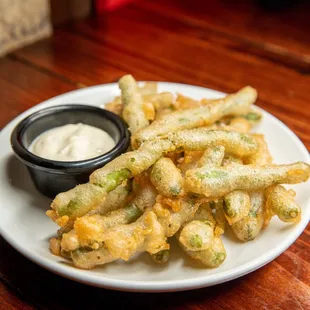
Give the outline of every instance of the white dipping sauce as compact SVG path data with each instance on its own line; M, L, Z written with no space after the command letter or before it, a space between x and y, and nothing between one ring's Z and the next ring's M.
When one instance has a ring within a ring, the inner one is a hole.
M28 150L38 156L48 159L60 161L78 161L93 158L108 152L115 146L115 142L108 133L101 129L81 123L76 124L69 124L51 129L44 132L35 139L31 144Z

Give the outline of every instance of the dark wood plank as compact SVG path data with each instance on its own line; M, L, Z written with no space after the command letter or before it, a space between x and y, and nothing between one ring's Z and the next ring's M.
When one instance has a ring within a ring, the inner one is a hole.
M80 37L79 35L58 29L55 38L37 43L16 53L17 57L30 61L50 70L55 70L61 74L67 74L71 78L76 71L80 70L80 83L96 84L101 81L97 74L91 74L87 81L83 79L86 68L82 66L73 66L68 62L60 59L74 59L76 63L87 64L88 72L94 72L97 67L99 72L103 72L107 62L117 67L123 68L123 72L132 72L138 79L157 80L170 80L196 84L229 92L234 91L247 84L251 84L259 90L261 100L257 104L279 118L291 127L301 138L308 148L310 148L310 138L304 130L304 125L308 118L310 111L303 108L309 91L306 86L306 80L301 74L289 69L276 66L268 62L262 62L253 57L245 55L233 54L228 50L216 48L206 42L202 42L195 38L189 39L189 42L184 43L180 36L166 32L164 37L160 36L160 29L153 26L145 27L141 30L138 22L130 22L116 16L113 21L115 27L106 28L106 20L101 22L77 24L75 28L81 33L85 33L95 41L91 41ZM158 37L155 44L151 39L148 51L144 52L144 45L148 37ZM48 60L57 55L59 62L63 65L56 66ZM129 39L124 28L128 29L132 34ZM288 87L285 83L287 79L293 82ZM179 49L172 49L176 45L180 45ZM227 67L231 68L228 73ZM49 46L54 46L51 50ZM194 63L191 59L196 59ZM124 21L127 26L123 25ZM247 72L251 72L250 76Z
M268 12L257 5L257 1L249 1L241 0L232 2L223 0L213 0L209 1L199 0L193 5L192 1L188 0L160 0L156 1L140 1L137 5L153 12L157 12L170 18L174 18L189 25L198 27L215 34L229 38L233 41L242 42L255 50L263 49L270 54L270 56L274 55L273 59L278 61L285 59L295 65L309 69L310 59L310 52L308 31L309 23L308 18L309 2L304 1L299 4L288 9L277 12Z
M101 46L84 38L76 34L70 34L59 28L55 30L55 35L53 38L41 41L16 52L14 54L18 59L32 63L45 70L51 71L75 81L80 84L89 86L104 83L116 82L123 75L134 70L138 79L144 79L147 75L150 80L162 80L160 75L152 72L147 66L140 68L138 59L107 46Z
M310 78L292 69L283 67L273 63L239 51L231 50L219 40L215 42L203 41L194 37L183 37L182 33L178 31L178 26L165 29L160 28L158 19L156 15L150 15L147 23L142 19L145 27L140 27L141 22L137 16L131 17L131 11L126 9L124 15L120 13L84 23L76 24L73 31L83 33L96 43L100 42L104 46L111 46L120 51L140 57L140 68L147 62L154 64L155 70L166 69L169 76L178 75L178 81L185 82L192 81L196 84L229 92L235 91L245 85L250 84L258 89L260 97L258 104L279 118L291 127L301 138L309 149L310 141L309 135L305 133L304 128L310 114L309 109L305 109L310 92L306 85L310 82ZM166 35L160 35L164 29ZM147 41L148 48L144 49ZM129 19L124 18L125 14Z
M28 310L36 309L37 308L33 306L27 301L23 300L21 296L16 292L18 291L9 288L7 284L0 279L0 310L9 310L13 309Z
M0 125L2 127L13 118L30 107L52 97L77 88L77 86L73 83L60 80L52 75L46 74L35 69L18 61L7 58L0 59L0 94L1 102Z

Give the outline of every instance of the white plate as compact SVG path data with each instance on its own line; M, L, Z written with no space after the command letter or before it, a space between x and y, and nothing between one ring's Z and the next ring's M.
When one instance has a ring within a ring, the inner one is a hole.
M293 186L297 193L297 201L303 209L302 221L295 226L282 223L274 218L268 229L252 242L244 243L239 242L232 237L224 236L224 241L227 252L227 258L223 265L215 269L206 269L187 258L178 248L177 244L172 244L172 256L168 266L157 266L149 258L147 254L142 254L127 262L118 261L89 271L76 269L62 259L51 254L48 249L48 239L55 235L57 226L44 215L49 206L50 200L38 193L32 183L25 167L14 157L10 144L10 134L17 123L26 116L40 109L65 103L84 103L92 105L103 105L120 93L116 84L109 84L82 89L58 96L36 106L22 114L6 126L0 134L1 155L0 170L0 233L15 249L34 262L51 271L68 278L84 283L100 287L128 291L160 292L167 291L178 291L210 286L234 279L255 270L269 262L288 248L303 231L310 218L309 189L309 182ZM308 152L296 135L281 122L263 110L264 118L257 131L265 134L272 154L276 163L290 163L296 161L310 162ZM198 99L205 97L214 98L224 95L215 91L194 86L171 83L159 83L159 91L165 91L178 92Z

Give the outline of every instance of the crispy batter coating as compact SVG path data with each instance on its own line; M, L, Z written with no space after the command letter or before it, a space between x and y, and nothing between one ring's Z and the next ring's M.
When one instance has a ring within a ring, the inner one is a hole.
M184 130L169 134L168 139L174 144L177 149L182 148L189 151L205 151L207 148L219 146L224 146L225 151L241 157L248 156L257 152L258 150L258 146L254 138L250 135L234 132L223 130L211 130L208 128L198 128L196 129Z
M264 135L258 134L253 134L253 136L258 145L258 151L255 153L246 158L245 159L245 164L251 164L259 166L263 166L272 164L272 157L269 151L267 143L264 137Z
M263 226L264 220L264 208L266 200L263 190L258 192L253 192L250 194L251 206L247 216L243 217L241 220L236 222L231 226L233 231L239 240L244 241L248 241L252 240L257 237Z
M149 122L144 112L143 107L143 99L136 82L134 78L130 75L124 75L119 81L119 86L121 90L121 98L124 105L123 114L122 114L124 119L128 125L130 130L133 135L136 131L149 125Z
M107 182L107 176L114 171L122 171L123 169L127 169L131 172L130 176L135 176L141 173L146 170L151 166L159 159L167 153L175 149L173 143L167 140L154 140L143 143L139 149L135 151L125 153L115 159L106 165L102 168L98 169L91 174L90 178L90 182L104 187Z
M244 191L237 190L225 195L224 200L224 204L223 208L225 213L225 216L229 224L231 225L239 221L247 215L251 207L251 203L250 198L248 193Z
M280 185L273 185L266 189L267 202L266 206L269 213L277 215L281 221L286 222L292 222L297 223L300 221L302 212L301 209L295 201L293 197L290 192Z
M118 225L107 230L104 235L104 243L108 250L112 255L116 259L120 258L127 261L133 254L146 251L152 254L169 248L169 246L166 242L166 238L163 227L159 222L156 215L153 211L147 211L135 223L124 225Z
M216 225L216 221L213 216L212 211L209 204L205 203L200 206L195 215L193 220L185 224L181 231L178 235L178 240L187 250L196 251L204 250L211 246L214 236L214 230Z
M71 230L69 233L63 234L61 246L64 251L72 251L80 247L88 247L92 248L103 242L104 234L107 229L121 224L127 224L132 222L139 218L146 209L151 207L155 204L155 199L157 194L154 188L151 184L147 184L143 187L139 188L136 195L130 203L125 207L111 212L105 215L98 214L86 215L77 219L74 224L74 230Z
M183 184L183 178L180 171L174 164L171 159L164 157L160 159L153 165L150 176L151 181L161 195L172 198L184 195Z
M257 95L256 90L248 86L234 94L228 95L224 98L213 102L205 106L192 109L177 111L166 115L159 119L154 121L151 125L138 131L132 138L132 145L136 148L142 143L159 136L165 136L170 132L175 132L179 130L193 128L208 125L227 115L238 114L247 112L250 106L256 101Z
M108 250L107 250L104 246L96 250L82 249L78 249L70 253L70 258L71 256L74 265L79 268L84 269L91 269L95 267L96 266L105 264L116 260Z
M263 189L273 184L294 184L307 181L310 175L310 166L302 161L287 165L273 165L261 167L250 165L238 165L206 169L201 168L187 171L185 179L185 187L190 191L210 197L221 197L235 190L248 190L253 191Z
M191 251L187 250L181 243L181 246L186 253L192 258L199 261L207 267L211 268L215 268L220 266L225 260L227 255L226 252L225 248L220 237L214 237L213 241L211 246L205 250L197 251Z
M207 149L203 154L196 165L200 168L204 166L219 166L221 165L225 155L225 150L224 146L221 145L213 147Z
M168 205L164 203L163 197L158 196L156 200L156 204L154 205L153 210L157 216L159 221L163 228L165 232L166 237L172 237L180 228L186 221L193 219L194 216L200 204L200 202L193 199L187 197L185 198L180 198L175 201L177 203L178 207L174 210Z

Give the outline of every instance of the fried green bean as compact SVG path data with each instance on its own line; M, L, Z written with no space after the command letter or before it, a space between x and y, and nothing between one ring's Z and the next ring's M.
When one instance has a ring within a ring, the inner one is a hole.
M174 164L170 158L163 157L156 162L153 166L151 171L150 178L152 183L156 188L158 190L159 194L163 195L167 197L173 198L184 194L183 187L183 178L180 171Z
M238 165L206 169L202 168L187 171L185 178L185 188L190 191L210 197L221 197L235 190L248 190L253 191L263 189L273 184L294 184L304 182L309 178L310 172L310 166L302 161L287 165L273 165L261 167L250 165Z
M197 167L210 166L220 166L223 160L225 153L225 148L221 145L213 147L207 149L203 154L199 160L197 164Z
M167 263L169 261L170 255L170 251L167 249L166 249L150 255L151 259L155 262L161 264Z
M118 157L103 167L93 172L90 177L90 183L80 185L66 192L58 194L51 205L52 210L47 211L48 216L58 223L59 226L65 226L68 222L84 215L90 211L98 207L103 202L106 197L107 193L113 190L126 179L133 177L148 169L155 162L166 153L174 150L174 146L170 141L164 140L152 141L144 143L138 150L126 153Z
M266 189L267 202L266 204L267 210L270 210L279 217L280 220L284 222L292 222L296 223L300 221L301 215L301 209L297 203L295 202L294 198L290 193L290 192L280 185L273 185Z
M179 198L176 200L172 200L168 198L158 195L155 205L153 206L153 210L157 216L158 220L164 231L165 237L171 237L176 234L181 227L184 223L193 219L196 212L201 202L195 202L195 200L187 197L185 198ZM166 249L165 253L160 253L160 251L150 256L154 260L161 259L162 254L164 254L162 259L169 259L169 250ZM156 256L158 253L158 257Z
M219 201L211 201L209 204L210 208L212 209L212 213L215 220L216 221L214 230L214 234L217 238L225 232L226 222L225 214L223 209L224 201L221 199L217 200Z
M247 133L250 131L251 127L251 125L249 121L244 118L240 117L235 117L230 121L229 126L233 131L236 131L242 133Z
M243 114L242 117L246 119L252 123L255 124L262 120L262 114L256 110L253 109L251 110L246 114Z
M61 248L66 251L72 251L80 247L86 247L95 248L103 241L104 233L108 228L123 224L127 224L132 222L139 218L146 210L154 205L156 196L157 194L154 188L151 184L146 184L141 189L140 187L136 195L130 203L125 207L111 212L105 215L96 214L90 215L86 215L77 219L74 224L74 230L62 235Z
M66 192L58 194L53 201L51 205L52 210L48 210L46 213L49 217L55 221L59 226L63 227L74 220L74 219L87 213L91 210L93 210L100 206L104 201L108 192L103 188L89 183L85 184L79 185L72 189Z
M166 251L170 247L166 242L162 227L158 222L153 211L147 211L144 215L135 222L127 225L121 225L108 229L105 234L105 241L98 249L94 250L87 248L80 248L70 252L74 265L77 267L85 269L90 269L98 265L102 265L116 260L120 258L126 260L127 260L135 253L146 251L154 255L158 254L162 255L162 263L167 256Z
M182 129L188 129L208 125L227 115L233 115L245 113L249 110L250 105L254 103L257 97L257 93L256 90L248 86L233 94L227 95L224 99L219 99L205 106L181 111L177 111L164 116L159 119L154 121L151 125L138 131L132 138L133 147L137 147L144 142L159 136L165 136L170 132L175 132Z
M258 152L255 153L244 159L246 165L247 164L251 164L261 166L269 165L272 164L272 157L269 151L267 143L263 135L257 134L253 134L253 136L256 141L258 145Z
M98 213L102 215L103 215L109 212L120 208L124 206L124 204L128 201L131 186L131 182L128 180L127 184L122 184L117 187L117 188L107 194L106 199L103 199L103 203L99 204L96 208L87 213L87 215L98 214ZM74 220L69 220L66 225L60 228L57 232L58 236L60 237L65 233L67 233L73 228Z
M194 200L194 199L186 197L184 198L179 198L173 202L175 204L174 209L170 206L165 203L166 199L162 199L159 195L156 200L157 201L153 207L153 210L157 216L159 221L163 228L165 232L166 237L172 237L180 228L185 222L193 219L196 212L198 208L201 203Z
M139 87L139 91L143 97L146 96L156 95L157 93L157 83L155 82L145 82L143 86Z
M134 78L130 75L124 75L119 81L119 86L121 90L121 95L122 101L124 105L123 114L123 118L127 123L132 134L134 134L136 131L149 125L149 122L143 110L143 99L140 92L137 84Z
M222 165L225 166L234 165L238 164L236 165L241 165L243 164L243 160L241 158L231 154L226 154L223 160Z
M204 250L210 247L213 241L214 235L214 230L216 222L212 214L212 212L208 204L202 204L196 213L193 220L185 224L178 236L179 242L188 250L193 251L197 251Z
M265 196L263 191L253 192L250 195L251 207L247 215L239 221L231 225L233 231L239 240L244 241L248 241L252 240L257 237L263 226L264 220L263 214L264 210L264 206L266 201Z
M127 184L122 184L117 187L113 190L107 194L106 198L102 204L97 208L96 212L100 213L99 214L103 215L109 212L120 208L123 207L127 200L129 195L131 186L130 182L127 182Z
M96 250L91 250L86 248L84 249L78 249L74 251L70 252L70 256L72 259L74 265L79 268L84 269L91 269L98 265L102 265L116 260L107 249L103 246L102 247Z
M166 238L163 227L159 222L156 215L153 211L146 211L136 222L125 225L118 225L105 231L103 241L105 246L115 259L120 258L124 260L128 260L135 253L147 251L151 254L157 253L162 250L169 249L169 244L166 243Z
M129 177L135 176L146 170L151 166L159 159L164 155L169 152L175 150L173 143L167 140L153 140L145 143L138 149L134 151L128 152L118 157L106 165L102 168L98 169L91 174L90 178L90 182L101 186L102 187L106 188L112 180L108 180L109 173L115 173L115 171L125 171L130 170Z
M203 151L207 149L205 148L215 147L220 145L224 146L226 152L242 157L251 155L258 151L258 146L255 140L251 135L234 132L223 130L211 130L208 128L195 128L197 129L184 130L169 134L168 139L174 144L176 148L182 148L188 151Z
M213 227L206 223L197 220L193 220L184 226L180 233L179 241L183 244L186 249L193 251L197 251L206 249L211 246L212 241L214 236L213 231Z
M249 195L246 191L235 190L224 197L224 202L223 211L224 209L226 219L230 225L231 225L239 221L243 218L248 214L251 207L251 203Z
M206 266L211 268L215 268L221 265L225 260L227 255L226 252L225 248L222 242L220 237L215 237L210 247L204 250L198 251L191 251L187 250L181 243L181 247L185 252L187 254L192 258L199 261Z
M163 93L154 94L156 95L144 96L143 99L144 101L148 101L153 105L156 112L157 112L163 109L170 108L173 104L173 94L169 92L161 92Z

